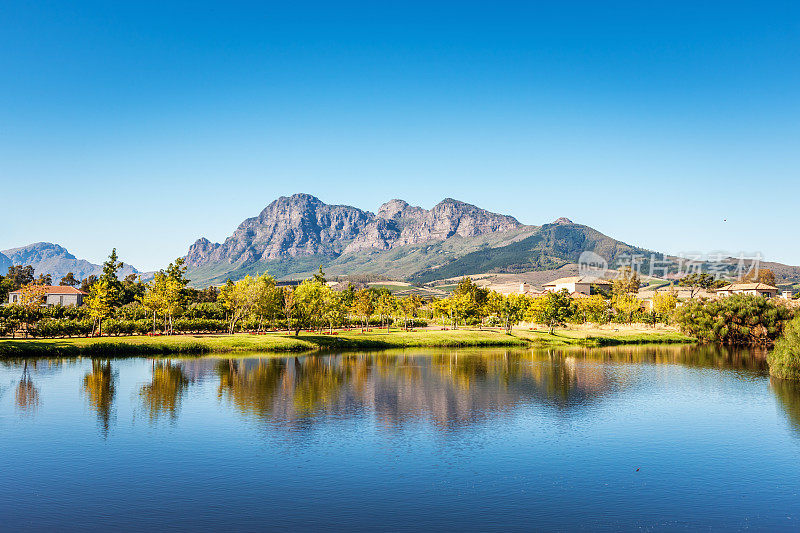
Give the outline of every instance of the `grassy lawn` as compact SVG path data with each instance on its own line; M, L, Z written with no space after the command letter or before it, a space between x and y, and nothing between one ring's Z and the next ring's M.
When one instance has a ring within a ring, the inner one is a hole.
M341 350L352 349L375 349L417 347L456 347L545 346L635 344L693 342L690 338L671 331L643 332L639 331L581 330L557 330L552 336L546 331L515 330L512 336L498 330L463 329L443 331L430 329L413 332L376 330L363 333L351 331L330 335L303 333L297 336L275 333L260 335L241 334L231 335L181 335L158 337L139 336L95 338L0 340L0 357L95 356L135 356L247 352L273 352L278 353L325 349Z

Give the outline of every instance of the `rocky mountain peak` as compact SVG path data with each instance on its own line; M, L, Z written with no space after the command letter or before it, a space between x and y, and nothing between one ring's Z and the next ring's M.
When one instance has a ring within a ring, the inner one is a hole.
M201 238L191 246L187 258L187 264L191 267L220 262L247 264L258 261L271 261L283 258L311 255L337 256L366 249L381 250L435 240L443 240L455 235L472 236L511 229L520 225L514 218L489 212L457 200L447 198L429 210L410 205L403 200L395 199L382 205L377 215L354 207L342 205L328 205L310 194L295 194L288 197L281 197L271 203L256 217L245 220L225 242L220 245Z
M377 217L387 219L394 219L410 206L406 201L399 199L393 199L388 202L384 203L379 209Z
M560 225L568 225L575 224L569 218L563 217L561 217L557 219L551 224Z

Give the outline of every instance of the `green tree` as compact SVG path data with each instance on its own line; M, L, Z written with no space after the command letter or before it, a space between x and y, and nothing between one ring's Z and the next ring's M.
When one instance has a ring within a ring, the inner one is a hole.
M122 285L117 275L118 271L123 267L123 263L118 261L118 256L114 247L107 260L103 263L102 267L103 271L99 278L100 281L104 281L113 306L118 305L122 290Z
M80 281L75 278L73 272L69 272L60 280L59 285L64 286L74 287L80 284Z
M304 328L311 329L317 329L322 322L324 315L324 310L325 300L323 291L326 285L316 280L304 280L295 290L296 310L295 326L294 324L295 335L299 335L299 331Z
M666 324L668 324L677 307L678 300L676 292L677 291L672 290L665 292L656 292L653 296L652 305L653 303L653 310L660 319Z
M102 335L102 321L110 315L113 309L114 301L109 282L105 279L101 279L91 287L86 303L89 309L90 316L95 322L97 327L96 330L98 335Z
M8 268L7 278L11 281L12 285L11 291L15 291L21 289L23 286L28 285L34 282L34 267L30 265L21 266L23 265L13 265Z
M379 296L376 303L375 308L376 313L380 316L382 325L385 319L387 331L388 333L390 326L390 318L395 314L397 307L397 302L395 297L388 291L384 291Z
M598 294L584 298L580 298L575 301L575 317L580 321L584 323L589 322L596 324L602 324L608 322L608 314L609 306L607 300Z
M256 280L248 275L242 279L234 283L229 280L220 292L220 299L224 306L229 312L229 333L234 334L237 322L250 313L257 304L259 297L258 284Z
M698 294L700 290L709 290L718 285L715 277L708 273L694 273L683 276L679 281L677 285L684 287L688 287L692 289L689 297L693 298Z
M574 311L573 303L566 289L562 289L556 292L548 292L544 295L534 299L526 315L529 320L541 324L548 325L550 334L553 334L555 327L563 326L572 315Z
M368 327L370 318L371 318L375 311L375 307L373 297L373 293L367 289L362 289L356 293L353 308L354 314L362 318L363 322L364 328Z
M612 290L613 294L632 294L637 292L640 286L640 281L638 273L629 266L626 266L619 269L617 277L612 282Z

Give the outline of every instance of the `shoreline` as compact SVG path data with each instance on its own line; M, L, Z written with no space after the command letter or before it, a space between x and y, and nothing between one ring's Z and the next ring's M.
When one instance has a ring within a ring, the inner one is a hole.
M674 332L665 331L647 332L616 332L592 330L557 330L553 336L543 331L515 330L511 336L500 330L486 329L440 330L376 332L339 332L335 335L302 333L297 337L283 333L216 335L179 335L154 337L144 336L89 338L82 337L38 339L0 339L0 358L32 357L96 356L101 357L175 355L200 355L216 353L257 352L278 354L338 350L374 350L398 348L435 348L498 347L539 348L573 346L597 347L602 346L654 344L687 344L697 342L693 338Z

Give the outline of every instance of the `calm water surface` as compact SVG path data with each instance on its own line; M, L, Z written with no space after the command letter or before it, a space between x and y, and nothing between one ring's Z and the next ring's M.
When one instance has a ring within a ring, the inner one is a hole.
M250 530L278 529L415 530L621 530L740 529L800 531L800 388L769 380L763 358L753 354L686 348L634 348L560 352L492 350L416 351L281 358L119 359L0 361L0 530L107 529Z

